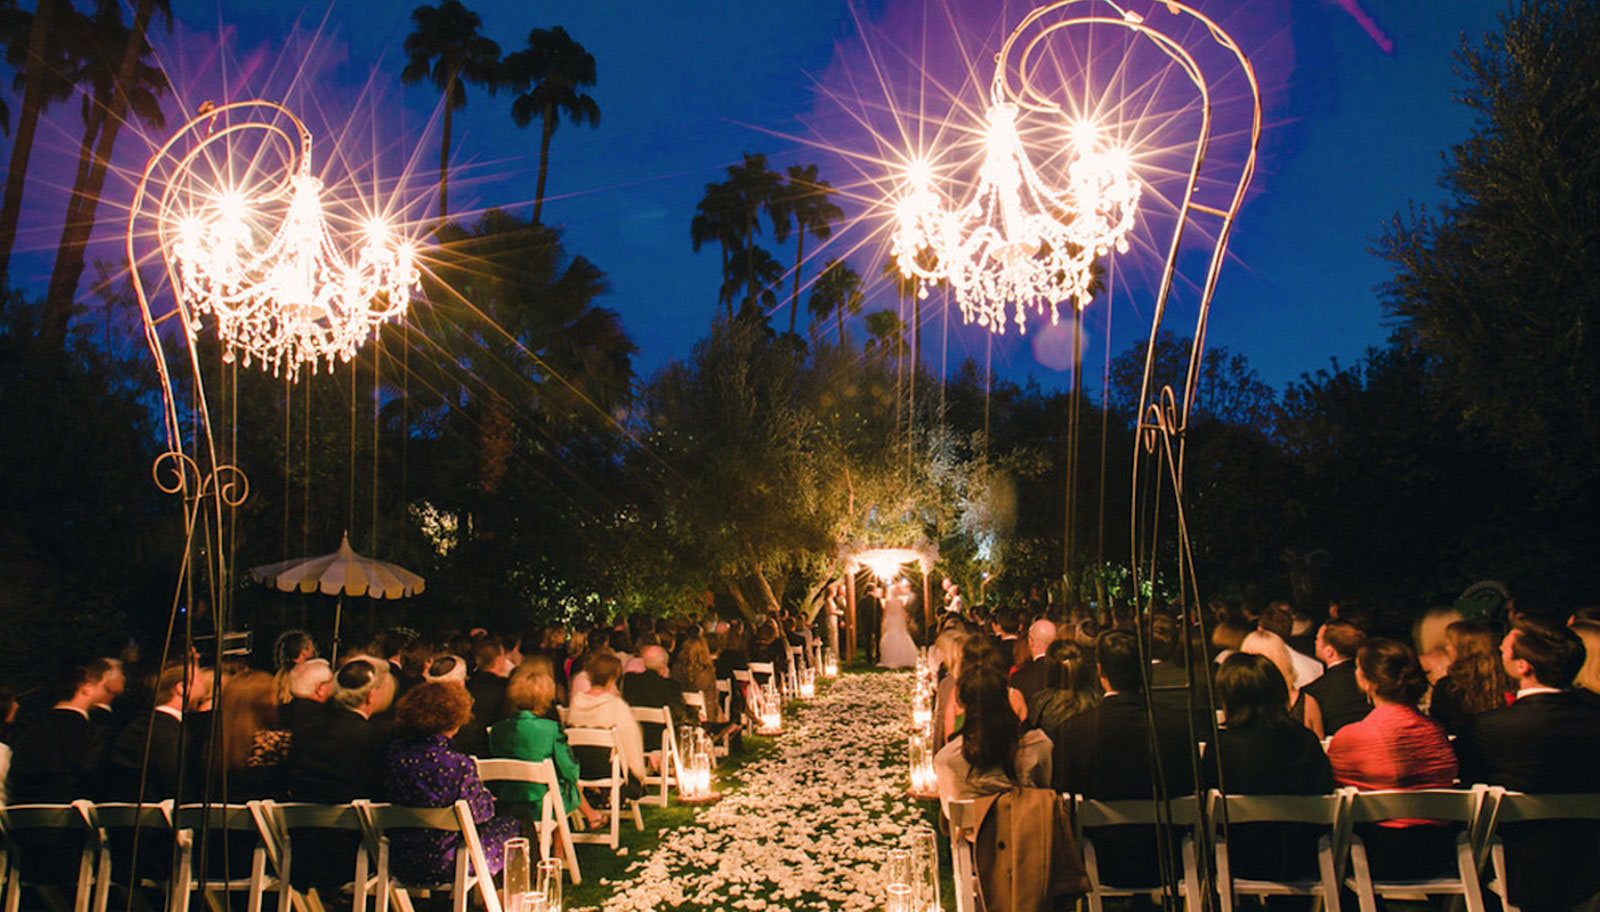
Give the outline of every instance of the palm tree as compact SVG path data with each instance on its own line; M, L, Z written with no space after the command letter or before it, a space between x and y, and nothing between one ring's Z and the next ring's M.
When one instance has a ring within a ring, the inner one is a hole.
M467 104L465 84L469 82L484 86L493 94L498 88L501 68L499 45L479 32L483 24L478 14L466 8L457 0L445 0L438 6L421 5L411 12L415 30L405 39L404 48L408 61L400 76L405 85L416 85L426 79L443 95L444 105L439 174L439 216L442 222L447 216L447 173L449 163L453 113Z
M866 348L878 352L880 357L886 357L890 351L898 351L903 345L903 333L904 325L897 312L885 309L868 314L865 319L866 327L872 338L868 340Z
M85 254L115 143L129 111L143 123L159 128L165 124L158 100L169 86L163 71L144 60L153 51L147 39L148 25L159 7L169 30L172 25L170 0L138 0L131 28L124 30L118 6L104 3L92 20L92 30L103 34L105 60L109 60L118 41L123 49L114 79L105 85L96 80L96 91L109 93L90 95L93 102L84 144L94 137L94 154L79 171L69 205L47 295L44 322L40 337L48 352L63 350L74 297L85 266Z
M835 259L829 259L813 285L808 303L809 309L816 320L820 321L837 313L839 344L844 344L844 320L847 312L852 315L859 312L863 301L862 278L848 263Z
M835 192L829 183L817 177L817 164L805 166L791 166L787 168L788 182L784 190L783 206L792 219L797 230L796 250L789 332L793 334L798 306L805 239L808 232L820 242L831 237L831 223L843 219L843 212L830 198ZM787 235L787 219L783 233Z
M50 103L62 101L75 90L76 77L67 75L65 60L61 58L62 43L56 21L62 10L71 15L72 10L65 0L39 0L35 13L30 14L9 8L5 11L5 33L0 39L5 42L7 61L18 71L14 87L22 90L22 101L3 199L0 205L0 282L6 276L20 212L32 144L40 114Z
M742 247L751 247L760 231L760 218L765 213L771 225L776 239L786 238L790 223L780 175L768 169L765 154L744 153L742 163L727 167L728 185L739 220ZM742 278L746 286L746 300L757 297L762 287L768 284L754 269L762 261L752 255L742 258L730 256L729 267L735 270L731 278Z
M698 204L690 226L693 251L698 252L705 243L719 243L721 254L721 268L725 288L728 283L733 255L743 248L742 229L744 222L739 198L728 182L707 184L704 196ZM727 306L728 319L732 319L731 294L719 293L719 303Z
M505 84L522 93L513 101L512 116L518 127L526 127L536 115L543 120L538 174L532 222L539 225L545 193L550 141L563 113L574 125L598 126L601 112L595 100L579 90L596 83L595 59L560 26L551 29L532 29L527 38L528 47L507 57L505 61Z
M776 288L783 275L782 265L764 248L752 245L741 248L730 258L730 270L721 289L721 298L731 307L732 300L743 290L739 311L742 317L760 315L759 322L765 326L767 313L777 306Z

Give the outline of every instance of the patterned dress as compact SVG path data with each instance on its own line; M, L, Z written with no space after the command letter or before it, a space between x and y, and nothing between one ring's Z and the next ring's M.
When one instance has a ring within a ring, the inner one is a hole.
M447 738L439 735L395 740L389 747L385 769L385 787L389 801L407 807L447 807L464 798L470 807L491 872L498 873L503 865L503 846L507 839L518 835L518 822L511 816L496 817L493 797L478 778L473 758L452 749ZM393 872L401 880L412 884L446 882L453 878L456 852L462 845L462 837L455 833L421 830L390 832Z

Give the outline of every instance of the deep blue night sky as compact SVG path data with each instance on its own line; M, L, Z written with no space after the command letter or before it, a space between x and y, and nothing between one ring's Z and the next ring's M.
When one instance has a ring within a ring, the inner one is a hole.
M561 25L596 56L600 82L592 91L604 114L598 130L564 124L554 139L545 222L565 229L569 248L596 262L610 277L611 291L601 303L618 311L641 351L636 365L643 375L688 352L715 310L720 261L714 247L691 253L688 224L705 185L745 151L767 151L774 167L817 161L834 185L864 192L865 169L818 147L852 150L864 137L843 129L841 102L816 87L836 88L915 47L932 48L928 70L959 91L964 62L946 53L953 22L971 57L991 56L1003 28L1026 12L1029 4L988 0L831 0L652 2L645 0L468 0L505 51L520 48L529 28ZM1335 358L1347 364L1388 335L1375 287L1386 278L1386 264L1368 252L1386 219L1410 200L1437 204L1440 154L1470 131L1470 112L1452 101L1452 52L1463 32L1474 39L1493 27L1502 3L1489 0L1363 0L1214 0L1201 0L1254 59L1268 100L1262 156L1215 300L1210 341L1244 353L1275 387ZM438 156L437 93L398 85L411 3L345 1L297 9L278 0L173 1L180 27L156 40L184 104L257 94L288 98L319 131L351 130L339 143L353 158L373 149L393 174L411 157L415 192L430 193ZM538 126L519 131L509 120L510 99L474 91L457 120L451 210L529 206L537 169ZM41 283L54 245L76 140L76 104L60 108L40 135L51 151L30 185L16 278ZM1132 263L1116 267L1132 276L1089 316L1088 374L1100 371L1106 310L1112 315L1114 352L1147 330L1148 299ZM994 348L995 368L1007 376L1057 386L1065 375L1040 363L1034 346L1054 342L1034 325L1026 340L1010 334ZM872 283L866 310L894 306L892 293L876 279L883 255L866 224L854 224L835 234L819 258L865 246L850 259ZM984 355L985 331L950 320L946 364ZM924 337L928 364L940 364L941 318L931 307ZM146 149L127 141L118 162L136 168ZM117 257L111 231L101 232L96 255ZM869 85L850 104L878 103ZM793 246L773 250L780 262L793 263Z

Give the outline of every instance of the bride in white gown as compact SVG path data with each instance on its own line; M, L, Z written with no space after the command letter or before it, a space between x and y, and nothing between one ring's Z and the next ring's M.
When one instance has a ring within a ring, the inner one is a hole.
M889 668L907 668L915 666L918 653L916 645L909 632L905 607L910 584L902 583L892 586L882 602L881 634L879 652L879 666Z

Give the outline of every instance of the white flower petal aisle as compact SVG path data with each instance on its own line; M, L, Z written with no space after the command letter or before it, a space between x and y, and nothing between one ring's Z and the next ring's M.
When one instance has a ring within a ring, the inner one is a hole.
M665 834L656 850L632 864L614 886L617 892L600 907L606 912L682 908L722 910L872 910L883 905L881 870L890 848L909 844L909 831L924 820L924 810L907 796L906 746L911 679L907 673L844 674L793 718L787 718L774 752L741 769L742 784L691 824Z

